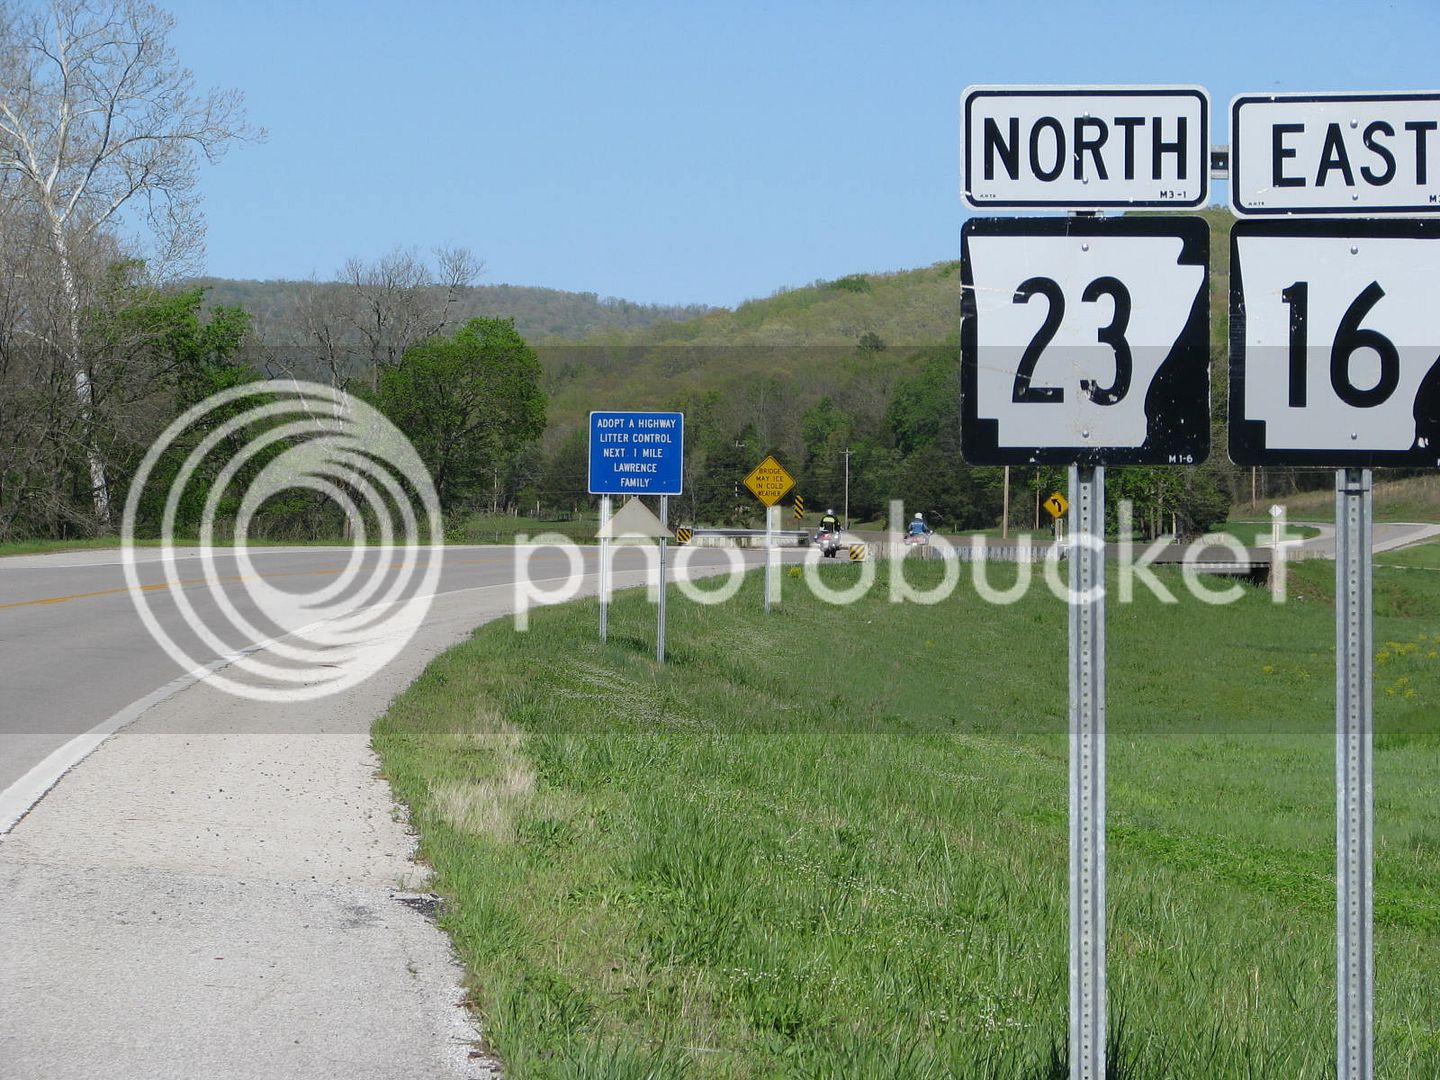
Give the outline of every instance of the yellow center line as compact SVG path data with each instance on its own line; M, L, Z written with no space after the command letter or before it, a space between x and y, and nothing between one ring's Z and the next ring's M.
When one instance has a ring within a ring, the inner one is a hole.
M79 600L124 594L133 591L128 586L57 596L0 603L0 610L23 607L53 605ZM336 567L310 570L280 571L258 575L226 575L213 579L222 582L237 582L261 580L277 577L331 575L342 573L345 568ZM210 579L202 578L192 578L175 581L146 584L137 587L139 591L152 591L191 587L208 584ZM445 564L460 565L494 564L496 559L445 559ZM402 562L391 563L390 569L402 569L406 564Z

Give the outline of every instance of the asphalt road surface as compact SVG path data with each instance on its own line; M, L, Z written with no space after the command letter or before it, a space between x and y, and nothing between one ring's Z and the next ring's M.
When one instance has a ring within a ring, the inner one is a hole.
M89 552L0 558L0 793L77 735L88 732L192 670L173 659L150 635L128 593L120 552ZM180 553L173 568L180 588L167 588L159 551L140 551L137 575L158 623L201 664L273 636L246 586L258 580L291 593L314 589L340 577L352 549L301 547L250 549L251 567L243 567L233 551L217 552L211 565L220 588L206 587L206 561L192 549ZM447 547L433 592L437 595L474 590L510 591L516 575L517 550L505 546ZM538 548L530 555L529 575L542 588L554 588L570 570L568 557L555 549ZM223 650L189 632L181 602L190 604L202 623L223 636ZM236 633L222 611L222 599L228 599L261 633ZM726 552L698 549L690 556L695 569L723 566ZM621 548L617 553L616 573L643 568L641 552ZM597 565L596 548L583 548L584 573L593 580ZM417 571L423 571L435 553L423 548L417 556ZM760 552L745 552L746 564L759 564Z
M353 549L325 547L251 548L247 568L233 551L220 550L208 561L218 586L206 585L207 560L192 548L178 552L173 569L179 587L167 587L159 550L140 551L136 572L156 620L196 662L188 667L169 656L147 630L131 598L118 550L0 558L0 801L16 781L73 739L108 722L117 727L142 710L146 700L202 664L283 633L264 621L248 587L258 580L294 595L340 578ZM511 591L517 572L516 550L506 546L447 547L433 592ZM1383 523L1375 525L1375 550L1389 550L1440 535L1440 525ZM553 587L571 570L567 557L558 550L541 548L529 555L528 575L543 588ZM1334 558L1333 526L1321 525L1321 535L1302 544L1306 556ZM201 623L217 632L224 647L200 639L189 628L182 604L190 605ZM700 548L690 555L697 570L725 565L726 552ZM255 626L256 633L236 632L222 610L224 599ZM640 552L619 550L617 573L644 567ZM597 564L595 548L582 548L585 575L593 578ZM423 548L416 557L417 571L424 571L435 553ZM760 563L759 551L745 551L742 556L750 567Z

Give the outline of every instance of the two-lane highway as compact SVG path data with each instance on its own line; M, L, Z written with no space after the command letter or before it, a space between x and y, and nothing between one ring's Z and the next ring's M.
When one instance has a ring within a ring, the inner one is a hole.
M156 643L136 610L126 581L121 552L84 552L0 559L0 794L77 736L90 731L191 673ZM177 550L172 570L179 585L168 585L160 551L147 548L137 553L136 575L158 623L201 665L279 635L251 596L251 586L259 582L295 595L340 581L353 549L328 547L250 548L248 569L230 548L204 556L196 549ZM512 590L520 561L516 549L505 546L447 547L432 591L437 595L472 590ZM520 550L528 577L541 589L556 589L571 571L570 557L556 548ZM616 559L617 584L632 583L646 564L642 552L620 546ZM687 555L694 573L705 573L725 566L725 552L699 549ZM224 649L201 640L188 625L182 602L223 642ZM421 548L416 554L411 594L418 589L435 551ZM597 549L582 547L586 583L593 592L597 568ZM227 599L258 633L237 632L222 608ZM758 564L760 552L745 552L746 565ZM204 731L204 717L196 717L197 731ZM214 589L207 582L207 569L218 584Z

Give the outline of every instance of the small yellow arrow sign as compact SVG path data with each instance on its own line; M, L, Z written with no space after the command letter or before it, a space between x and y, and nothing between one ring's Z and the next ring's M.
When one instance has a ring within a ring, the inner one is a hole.
M1052 518L1057 520L1066 514L1069 506L1068 500L1058 491L1054 491L1042 504Z
M767 507L776 504L794 485L794 479L772 455L768 455L744 480L745 486Z

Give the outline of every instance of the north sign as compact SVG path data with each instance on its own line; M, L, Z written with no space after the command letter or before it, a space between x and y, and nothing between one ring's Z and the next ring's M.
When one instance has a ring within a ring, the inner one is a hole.
M962 199L975 210L1194 207L1205 205L1209 194L1209 100L1204 88L1190 86L1150 87L971 86L962 97Z

